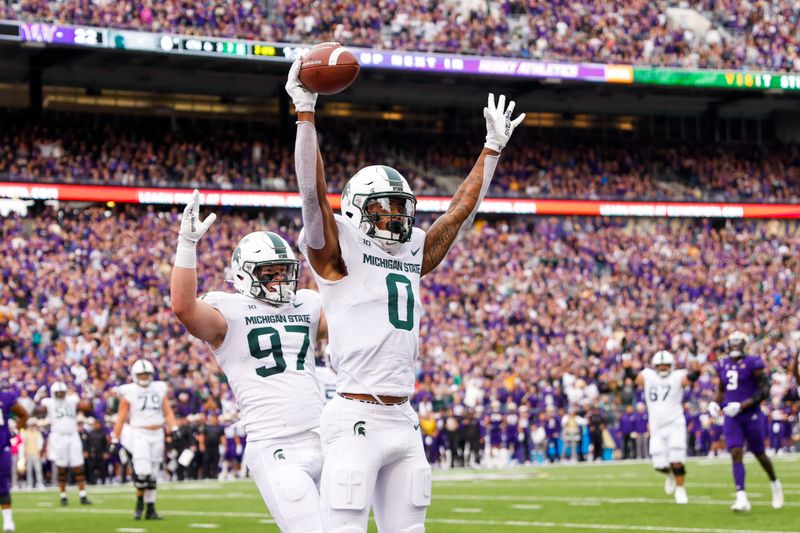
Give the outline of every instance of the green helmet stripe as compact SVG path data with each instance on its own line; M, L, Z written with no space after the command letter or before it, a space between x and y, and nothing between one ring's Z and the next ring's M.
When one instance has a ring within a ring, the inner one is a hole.
M272 242L273 245L277 254L287 254L287 251L284 242L275 234L271 232L266 232Z
M391 167L387 166L381 166L387 176L390 185L394 188L399 188L401 191L403 187L403 179L401 175L398 171Z

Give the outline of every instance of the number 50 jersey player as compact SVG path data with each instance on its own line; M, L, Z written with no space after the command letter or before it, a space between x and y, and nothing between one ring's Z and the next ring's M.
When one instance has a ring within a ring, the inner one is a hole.
M171 284L172 306L177 317L192 335L207 342L228 379L237 401L247 436L245 460L268 508L282 532L323 532L318 486L322 468L322 453L319 432L322 398L315 374L315 340L320 329L321 307L319 295L312 290L297 290L298 263L288 243L275 233L259 231L246 235L234 250L231 263L234 287L238 293L211 292L197 300L194 244L214 220L214 214L201 223L198 218L199 199L197 191L185 212Z

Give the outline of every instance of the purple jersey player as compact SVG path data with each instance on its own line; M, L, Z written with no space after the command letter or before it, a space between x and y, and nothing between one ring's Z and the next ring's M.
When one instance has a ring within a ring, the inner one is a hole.
M11 437L11 431L9 424L11 414L16 414L18 427L23 428L28 415L26 411L17 402L18 394L7 390L0 392L0 508L2 508L3 526L3 531L15 531L15 526L12 515L10 494L12 470Z
M736 487L736 500L731 510L742 512L750 511L751 507L745 489L745 468L743 463L744 447L745 442L769 476L771 483L773 508L778 509L783 506L783 495L781 485L776 476L772 463L765 453L765 436L763 414L760 408L760 403L769 396L769 378L764 371L764 362L759 356L745 356L746 335L738 330L728 337L728 356L719 361L716 368L720 382L715 401L709 405L709 414L716 418L721 408L725 415L723 429L725 440L733 462L733 476Z

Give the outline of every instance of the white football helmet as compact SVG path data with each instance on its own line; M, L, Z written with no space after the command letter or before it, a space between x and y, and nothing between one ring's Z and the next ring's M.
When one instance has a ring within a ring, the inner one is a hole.
M342 193L341 206L342 215L363 233L375 240L384 251L391 253L404 243L410 241L415 221L416 198L406 180L398 171L391 167L380 165L374 165L363 168L348 181ZM388 219L385 229L378 228L378 224L383 218Z
M50 392L51 396L58 399L62 399L66 397L67 387L66 383L60 381L56 381L58 382L53 383L50 388Z
M737 359L744 356L744 352L748 339L747 335L741 331L736 330L728 337L727 346L730 357Z
M148 361L144 359L139 359L131 366L131 373L132 381L142 387L146 387L153 381L154 371L154 366ZM141 375L147 376L142 379Z
M666 350L662 350L653 355L652 364L656 369L658 374L662 377L666 377L670 375L674 369L675 360L673 354ZM669 369L663 370L658 368L665 365L669 365Z
M234 288L243 295L259 299L271 304L279 306L293 302L297 291L299 264L288 242L273 232L257 231L248 234L241 240L233 252L231 264ZM275 274L271 274L267 277L257 278L260 268L268 265L280 266L285 268L285 275L274 278ZM268 283L274 286L268 289Z

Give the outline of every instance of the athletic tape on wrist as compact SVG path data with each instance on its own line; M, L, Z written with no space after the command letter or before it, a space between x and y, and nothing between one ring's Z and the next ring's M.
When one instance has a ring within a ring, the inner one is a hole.
M179 239L176 251L174 266L192 269L196 268L196 244Z

